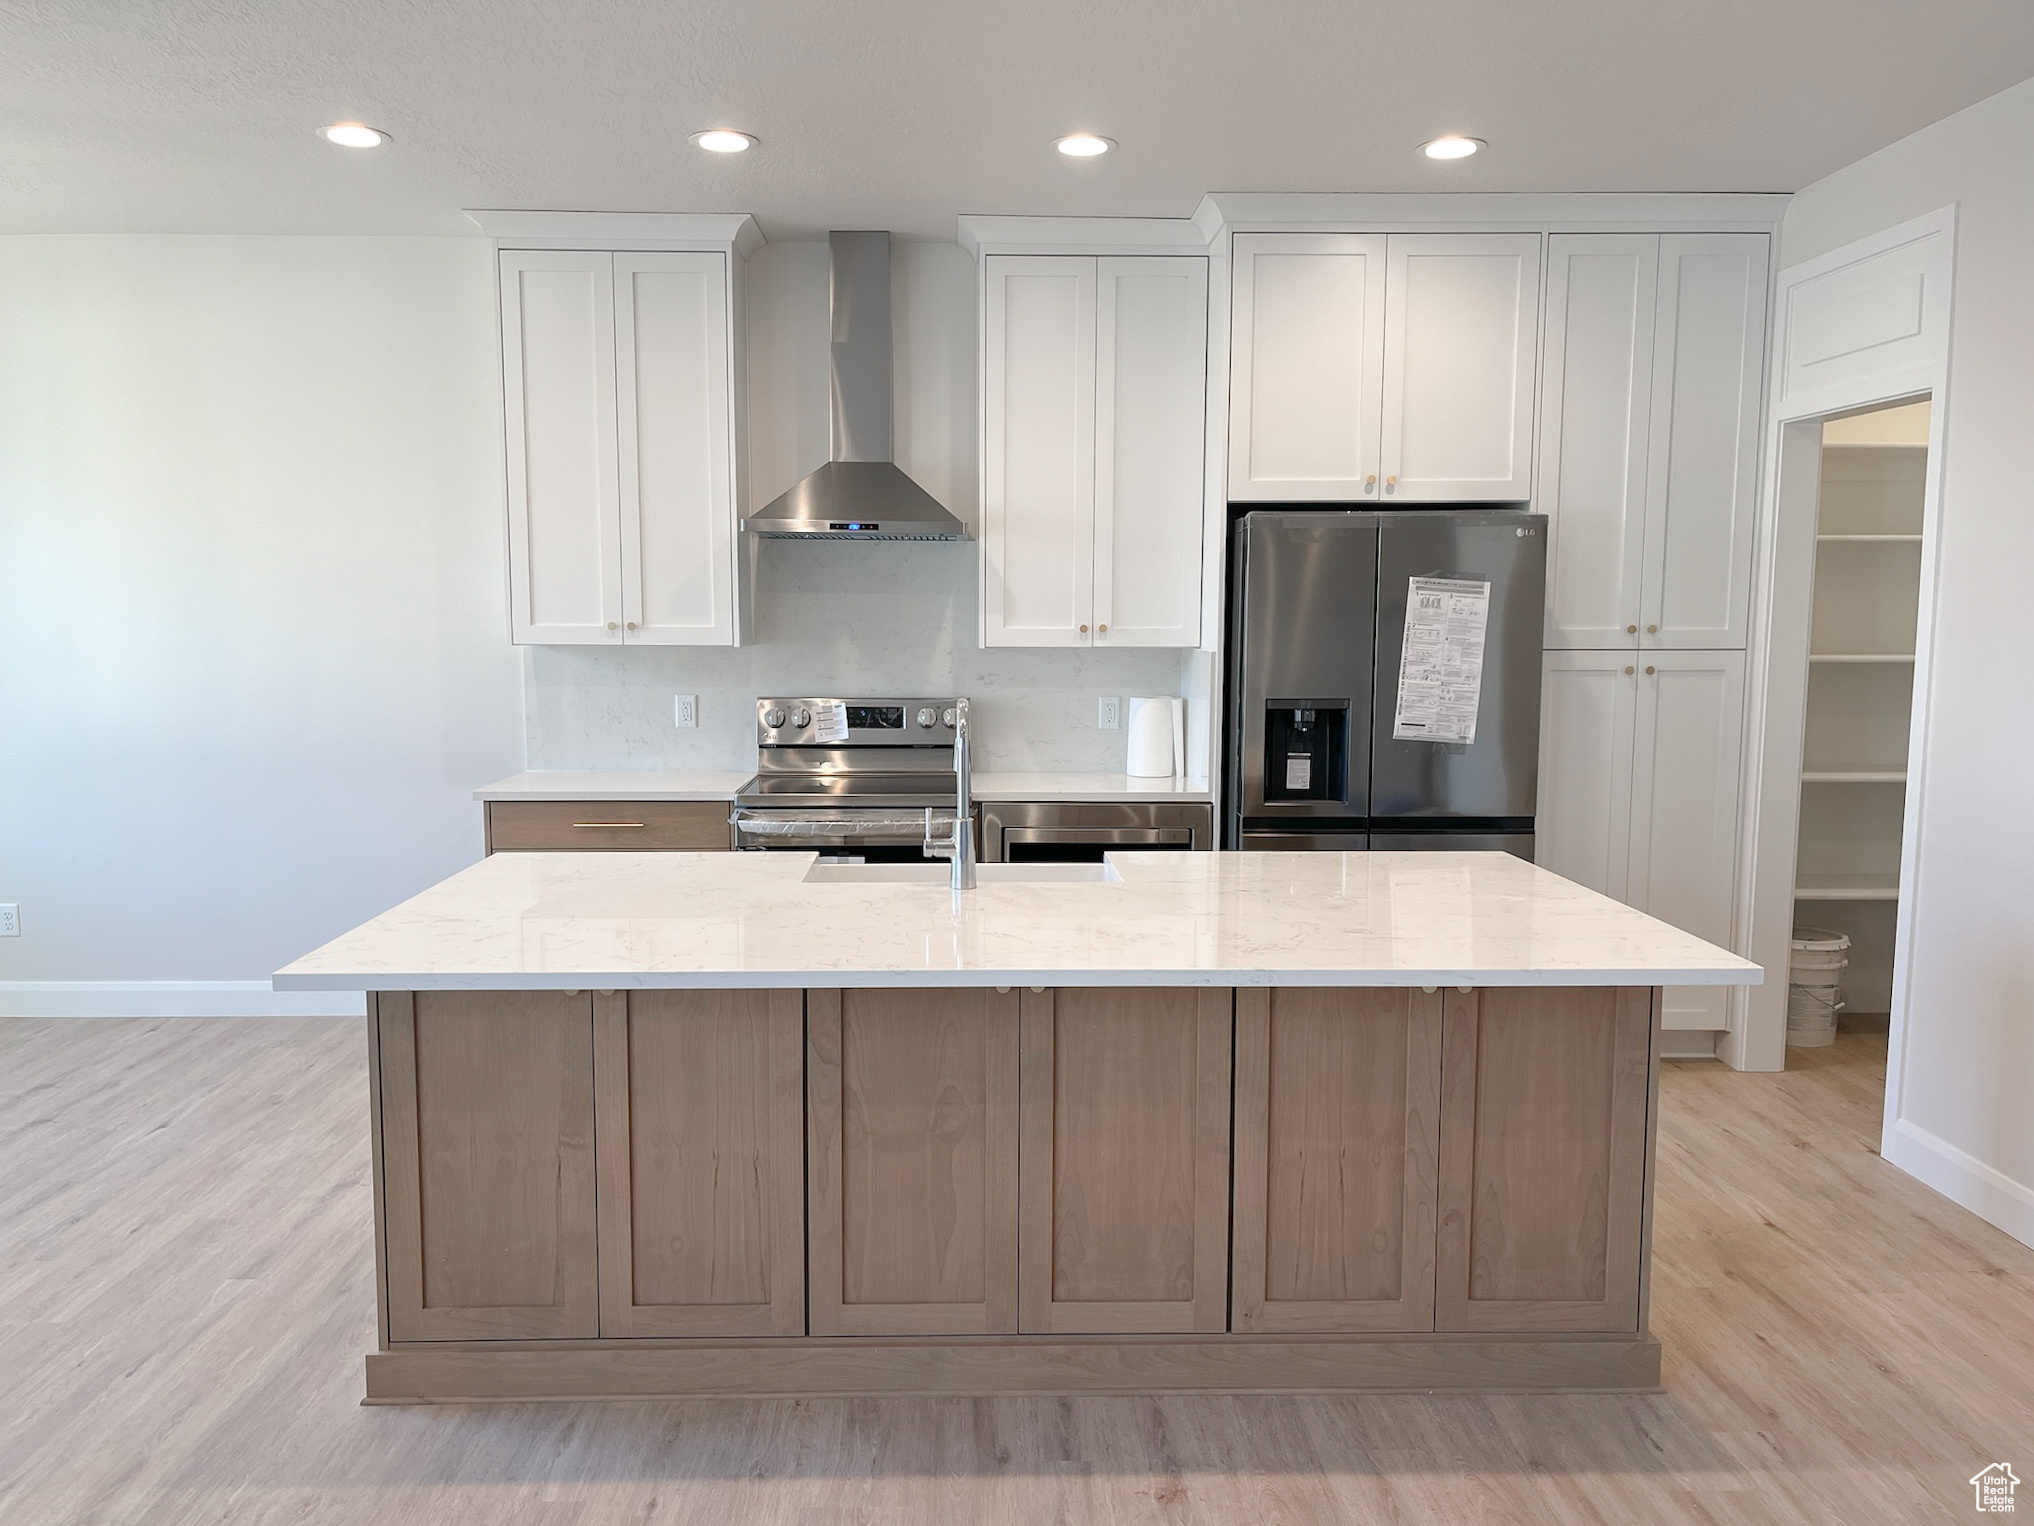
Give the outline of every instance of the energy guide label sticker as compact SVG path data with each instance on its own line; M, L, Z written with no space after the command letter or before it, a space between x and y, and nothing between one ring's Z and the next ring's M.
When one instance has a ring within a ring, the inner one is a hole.
M1409 580L1406 618L1393 731L1394 739L1467 744L1475 741L1491 590L1489 581L1454 578L1413 576Z
M837 701L817 703L814 708L816 742L823 743L845 743L849 738L849 729L845 703Z

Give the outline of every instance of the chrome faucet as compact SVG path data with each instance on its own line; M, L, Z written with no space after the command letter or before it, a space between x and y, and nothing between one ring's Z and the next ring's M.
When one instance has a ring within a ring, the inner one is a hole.
M934 856L950 859L952 868L950 883L953 891L972 890L977 884L975 844L972 819L970 742L969 737L969 700L957 699L954 709L954 770L956 778L956 801L950 839L937 843L930 838L931 811L927 811L928 835L926 850Z

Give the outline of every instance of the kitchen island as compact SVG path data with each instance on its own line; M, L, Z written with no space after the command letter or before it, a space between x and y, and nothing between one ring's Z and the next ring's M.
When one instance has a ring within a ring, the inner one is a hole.
M1757 966L1506 854L1116 854L1100 865L983 865L976 890L950 892L943 867L816 864L811 854L530 853L490 857L287 967L277 988L367 991L380 1340L366 1367L369 1402L657 1395L1643 1389L1659 1382L1645 1308L1661 985L1755 983Z

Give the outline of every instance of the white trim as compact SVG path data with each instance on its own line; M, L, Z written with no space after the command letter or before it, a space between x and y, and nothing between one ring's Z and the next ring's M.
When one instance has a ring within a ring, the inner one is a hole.
M1751 634L1755 690L1749 697L1748 759L1762 760L1763 771L1751 779L1741 843L1741 945L1768 967L1783 963L1792 920L1802 747L1805 728L1807 612L1801 604L1801 577L1812 577L1812 534L1820 466L1819 420L1927 392L1933 399L1924 494L1919 611L1891 1012L1884 1140L1889 1160L1895 1127L1902 1122L1908 1006L1920 868L1917 846L1925 802L1942 490L1948 410L1956 209L1953 204L1778 273L1767 396L1768 409L1753 594L1758 606ZM1785 393L1793 289L1930 240L1937 240L1924 265L1925 326L1920 363L1787 397ZM1745 1018L1718 1053L1737 1069L1783 1069L1786 983L1782 977L1745 996Z
M752 215L745 213L710 214L467 209L464 215L501 248L635 250L732 250L745 259L766 241Z
M2034 1246L2034 1189L2009 1177L1957 1147L1904 1118L1889 1124L1882 1141L1882 1158L2023 1243Z
M1192 219L1168 218L1052 216L1015 216L964 214L958 218L958 243L978 259L991 254L1080 254L1084 255L1207 254L1211 239Z
M366 1008L359 992L277 991L268 980L58 981L0 980L0 1017L362 1016Z
M1641 232L1646 233L1719 231L1774 232L1791 198L1788 194L1522 193L1213 193L1205 197L1193 217L1204 229L1214 225L1232 231L1408 232L1441 231Z

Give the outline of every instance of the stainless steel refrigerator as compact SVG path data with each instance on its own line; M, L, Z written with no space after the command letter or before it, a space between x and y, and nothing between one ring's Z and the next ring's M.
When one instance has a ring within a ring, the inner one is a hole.
M1258 850L1502 849L1532 858L1537 779L1546 539L1546 516L1505 510L1429 510L1392 513L1267 509L1241 515L1233 528L1225 714L1224 847Z

